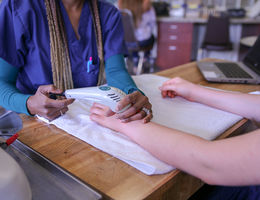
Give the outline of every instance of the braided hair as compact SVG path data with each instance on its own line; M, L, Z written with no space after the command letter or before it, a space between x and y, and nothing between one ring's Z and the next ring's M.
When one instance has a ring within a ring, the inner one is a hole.
M52 68L53 84L58 88L64 90L70 89L74 88L71 67L68 45L65 29L64 23L61 12L60 6L58 0L45 0L46 11L47 15L49 29L50 39L50 44L51 64ZM98 53L100 64L99 68L98 85L103 84L104 80L104 57L103 48L102 33L97 0L89 0L95 32L97 45L98 49Z

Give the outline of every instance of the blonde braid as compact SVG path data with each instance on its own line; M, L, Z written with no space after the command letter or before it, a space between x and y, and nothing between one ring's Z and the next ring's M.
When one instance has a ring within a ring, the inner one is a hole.
M53 82L56 87L60 89L65 90L73 88L73 83L69 53L67 40L65 31L64 24L59 4L57 0L45 0L45 4L46 8L48 23L49 27L50 41L51 63L52 67ZM99 68L98 85L102 85L105 81L104 68L104 54L102 36L101 24L99 15L98 4L97 0L89 0L92 16L96 37L97 47L100 64Z
M101 24L98 7L98 1L96 0L90 0L90 5L93 17L92 16L95 31L96 37L97 46L98 50L98 54L100 63L99 70L98 85L100 85L104 83L105 82L105 78L104 67L105 69L104 62L104 53L103 46L102 33Z
M63 20L58 2L55 0L45 0L45 4L46 8L48 23L49 27L50 41L50 48L51 60L53 80L53 84L58 88L64 90L70 89L74 87L73 83L69 53L67 40L64 25Z

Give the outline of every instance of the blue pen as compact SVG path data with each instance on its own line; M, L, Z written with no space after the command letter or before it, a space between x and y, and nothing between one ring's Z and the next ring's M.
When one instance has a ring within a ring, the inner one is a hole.
M87 63L87 70L88 74L90 71L90 65L92 65L93 61L92 62L92 57L90 57Z

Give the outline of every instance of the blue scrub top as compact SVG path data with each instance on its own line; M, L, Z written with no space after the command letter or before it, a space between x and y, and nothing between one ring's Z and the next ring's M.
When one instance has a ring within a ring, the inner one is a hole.
M34 94L40 85L53 84L52 75L50 53L50 42L48 24L44 0L4 0L0 5L0 57L12 65L19 68L19 72L16 86L22 93L29 94ZM96 86L98 81L99 63L95 33L90 8L86 0L83 7L80 19L78 31L80 36L80 40L77 39L65 9L61 1L60 2L62 14L64 20L68 43L74 84L74 88L92 86ZM113 5L99 0L100 17L102 29L105 60L114 55L119 54L128 54L124 42L124 36L120 13ZM91 56L93 58L93 62L88 73L87 70L87 62Z

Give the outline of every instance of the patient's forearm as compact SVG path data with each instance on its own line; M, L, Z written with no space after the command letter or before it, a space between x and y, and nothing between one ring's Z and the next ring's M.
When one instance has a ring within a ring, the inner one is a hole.
M192 167L188 164L190 160L198 161L201 153L206 152L207 146L209 142L200 138L177 131L154 123L142 124L138 122L130 122L132 123L122 124L121 132L123 132L133 140L137 143L142 146L154 155L169 164L186 171ZM193 165L197 165L194 162Z
M213 184L237 185L258 184L260 183L260 177L259 173L260 163L260 157L258 149L260 145L260 131L256 134L249 135L218 141L210 142L198 137L152 123L144 124L135 121L130 123L118 125L120 129L134 141L146 149L155 156L164 161L203 180L208 183Z
M237 114L246 118L254 120L260 122L260 95L256 95L248 94L227 92L219 91L202 87L198 87L198 89L194 91L192 91L192 99L197 102L205 104L219 109Z

